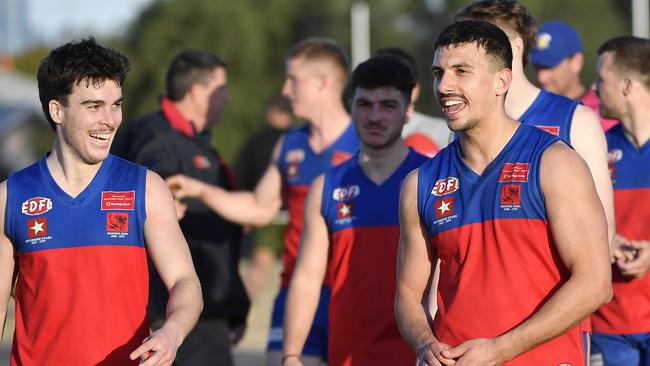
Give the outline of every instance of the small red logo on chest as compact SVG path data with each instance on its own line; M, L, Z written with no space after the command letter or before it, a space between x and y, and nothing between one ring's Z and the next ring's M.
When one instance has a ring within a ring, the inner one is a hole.
M337 218L340 219L348 218L352 216L353 212L353 207L352 203L348 203L344 202L342 203L338 203L337 206Z
M435 215L437 219L438 219L450 216L454 214L454 197L449 197L441 199L435 201Z
M33 238L44 237L48 235L48 226L46 217L42 217L40 218L28 219L28 238Z
M430 193L436 196L441 196L455 192L459 189L459 179L456 177L450 177L438 180L434 185L433 189Z
M110 191L103 191L102 194L102 201L101 210L134 210L135 204L135 191L116 192Z
M500 201L501 205L521 205L521 185L517 184L507 184L502 186L501 197Z
M499 182L527 182L530 164L528 163L505 163L499 176Z
M119 232L123 233L128 232L128 213L108 213L107 216L106 228L107 232Z
M202 170L208 169L211 167L210 160L205 156L200 155L196 155L193 157L193 161L196 168Z
M51 199L43 197L35 197L27 200L22 203L21 208L22 213L30 216L34 216L43 214L51 210L53 206Z

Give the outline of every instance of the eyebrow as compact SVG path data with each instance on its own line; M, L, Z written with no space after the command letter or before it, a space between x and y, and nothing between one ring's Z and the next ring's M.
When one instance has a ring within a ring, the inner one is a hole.
M82 101L80 104L84 105L93 104L104 104L106 103L102 100L84 100L86 101ZM119 99L112 103L113 104L115 104L123 101L123 97L120 97Z
M470 69L474 67L472 64L464 63L458 63L451 66L452 69L465 68L470 68ZM432 65L431 69L432 71L436 70L440 70L444 69L440 66L438 65Z

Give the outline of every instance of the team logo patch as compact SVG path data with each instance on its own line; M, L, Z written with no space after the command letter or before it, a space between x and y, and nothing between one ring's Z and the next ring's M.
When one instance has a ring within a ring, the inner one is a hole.
M444 218L450 216L454 214L454 200L453 196L448 198L440 199L436 201L435 206L436 209L435 214L437 219Z
M113 192L115 191L103 191L102 194L101 210L134 210L135 204L135 191Z
M530 165L529 163L505 163L499 176L498 182L527 182Z
M623 157L623 153L621 149L614 149L608 151L608 163L613 164L619 162Z
M40 238L48 236L48 226L46 217L28 219L28 223L27 227L28 231L28 239Z
M544 131L556 136L559 136L560 132L560 127L558 126L550 126L540 125L536 125L536 127Z
M332 156L331 163L332 166L336 166L348 160L353 156L349 153L344 151L338 151L338 150L333 152Z
M33 216L40 215L45 213L51 210L53 206L52 202L50 198L42 197L33 197L23 202L21 206L21 212L26 215Z
M108 213L106 223L106 229L108 233L128 233L128 213Z
M353 207L352 203L348 202L337 203L337 217L338 219L342 219L351 218L353 213Z
M509 208L520 207L521 205L521 185L517 184L506 184L502 186L500 202L503 208L507 208L503 206L509 206Z
M456 177L450 177L438 180L434 185L431 194L437 196L441 196L455 192L459 189L460 185L459 184L459 179Z
M349 185L349 186L334 188L332 196L335 201L345 201L353 199L360 194L360 189L358 185Z
M288 150L285 156L285 162L288 163L297 163L302 162L305 158L305 151L302 149L290 149L292 150Z
M209 169L211 166L210 160L206 156L200 155L194 155L193 160L194 166L198 169L202 170Z
M545 32L537 35L536 40L536 48L543 50L547 49L550 45L552 40L552 38L551 34Z

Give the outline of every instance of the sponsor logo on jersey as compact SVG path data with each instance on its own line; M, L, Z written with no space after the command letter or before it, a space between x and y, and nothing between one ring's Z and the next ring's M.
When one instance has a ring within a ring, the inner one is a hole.
M28 219L28 226L27 224L28 232L28 238L31 239L44 237L48 237L48 226L46 217L41 217L39 218Z
M436 181L431 192L434 196L441 196L455 192L459 189L460 185L459 184L459 179L456 177L447 177L447 178Z
M559 136L560 132L560 127L558 126L550 126L540 125L536 125L536 127L544 131L556 136Z
M454 201L454 197L447 197L436 200L434 204L435 212L435 219L434 224L442 225L449 222L453 219L458 217L455 212Z
M119 192L115 191L103 191L102 194L101 210L134 210L135 206L135 191L123 191Z
M331 164L332 166L336 166L348 160L353 156L349 153L345 151L340 151L338 150L333 152L331 160Z
M613 164L619 162L623 157L623 151L620 149L613 149L608 151L608 162L609 164Z
M518 210L521 206L521 184L504 184L501 188L501 195L500 200L501 208L507 211L511 211Z
M332 198L336 201L347 201L353 199L358 196L359 196L360 192L360 187L357 185L351 185L343 187L338 187L333 190Z
M302 149L290 149L292 150L288 150L285 156L285 162L288 163L297 163L302 162L305 158L305 151Z
M209 158L205 156L201 155L195 155L193 158L193 162L195 167L200 170L210 169L211 165Z
M21 212L26 215L33 216L40 215L45 213L51 210L53 206L52 202L50 198L42 197L33 197L23 202L21 206Z
M501 182L527 182L530 165L529 163L518 163L505 163L500 173L498 181Z
M107 213L106 228L108 233L128 233L128 213L117 212L119 213Z

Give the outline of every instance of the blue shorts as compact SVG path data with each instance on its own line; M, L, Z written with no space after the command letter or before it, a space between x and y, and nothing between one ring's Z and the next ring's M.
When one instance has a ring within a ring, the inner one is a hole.
M643 333L619 335L600 333L593 333L591 338L592 348L591 356L592 366L600 365L609 366L650 366L650 333Z
M331 290L328 286L321 289L320 299L312 326L307 337L302 353L304 355L320 357L322 360L327 361L328 345L328 310L331 294ZM271 326L267 350L270 351L282 351L284 335L283 330L284 315L286 304L286 300L288 293L288 288L282 287L278 295L275 300L272 315Z

